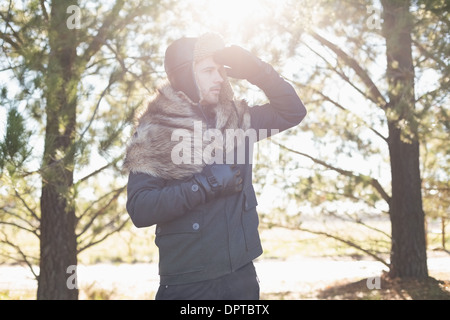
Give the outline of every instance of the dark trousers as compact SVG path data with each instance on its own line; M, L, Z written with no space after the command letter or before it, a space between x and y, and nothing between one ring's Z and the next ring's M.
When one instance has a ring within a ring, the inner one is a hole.
M248 264L232 273L217 279L203 281L190 284L176 285L160 285L155 300L259 300L259 294L260 292L259 283L253 263Z

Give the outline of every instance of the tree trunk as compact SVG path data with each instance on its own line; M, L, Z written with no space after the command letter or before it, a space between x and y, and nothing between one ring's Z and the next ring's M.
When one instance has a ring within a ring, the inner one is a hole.
M69 274L67 269L71 266L77 266L77 241L75 232L76 222L73 186L73 174L75 147L77 86L79 82L79 77L75 63L76 53L76 29L67 29L66 20L68 15L65 11L72 1L54 1L51 5L51 16L49 28L50 57L45 77L46 119L45 146L42 165L42 181L40 235L40 273L38 279L37 299L78 299L78 289L73 287L73 281L68 285L70 278L73 274L73 268Z
M392 196L389 206L392 229L392 240L390 270L390 277L404 277L423 278L428 276L424 221L424 214L422 205L421 184L419 161L419 144L417 132L417 123L414 117L415 100L414 93L414 69L412 55L412 42L411 38L412 24L412 18L409 12L409 0L384 0L382 3L384 11L383 33L386 40L387 72L389 101L386 111L388 120L389 136L388 140L390 155L392 182Z
M424 213L422 207L421 191L420 187L419 156L419 145L417 142L411 143L406 143L402 141L400 129L394 128L390 124L390 136L389 147L391 160L392 182L392 196L390 206L390 215L392 231L392 243L391 252L390 275L393 277L414 277L421 278L428 277L424 220Z

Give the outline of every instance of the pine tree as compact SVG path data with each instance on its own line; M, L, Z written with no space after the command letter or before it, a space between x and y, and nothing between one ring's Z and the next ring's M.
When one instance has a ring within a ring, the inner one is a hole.
M443 1L427 1L387 0L380 3L375 1L305 1L300 5L290 5L270 22L280 39L286 39L283 59L295 59L299 70L290 70L290 80L294 82L309 111L308 115L298 132L299 138L314 140L315 154L302 150L303 142L294 138L295 132L285 141L293 147L286 147L290 154L313 160L312 172L285 187L299 202L324 214L337 211L326 207L338 203L364 205L369 212L388 213L392 228L390 237L391 241L390 273L391 277L410 277L421 278L428 277L424 220L422 170L434 179L426 179L434 194L445 192L445 182L448 178L446 147L439 143L448 129L448 64L448 5ZM440 155L443 168L433 168L420 158L420 152L429 148ZM344 164L346 158L351 164L352 158L376 165L362 173ZM432 84L424 82L421 76L428 68L436 79ZM346 214L346 218L351 217L359 224L362 220L362 214ZM389 170L391 180L387 183L380 173ZM303 166L298 159L289 164L299 169ZM258 47L271 48L271 43L260 43Z
M11 250L6 254L14 260L28 264L38 281L37 299L78 299L78 288L67 283L77 264L78 254L124 227L128 219L123 207L117 204L126 187L121 174L121 164L126 140L129 136L135 111L153 91L153 84L159 75L156 67L161 65L160 43L165 41L159 30L165 26L155 23L162 7L158 1L128 1L118 0L113 3L90 1L41 1L31 0L20 2L11 1L0 4L0 38L3 53L0 60L3 79L9 79L2 87L2 104L10 108L5 136L0 138L0 169L4 192L10 194L0 206L2 217L2 243ZM38 259L11 239L12 229L32 233L39 240L40 254ZM39 275L33 266L39 263ZM102 183L95 183L96 179L102 179ZM92 198L84 200L89 193Z

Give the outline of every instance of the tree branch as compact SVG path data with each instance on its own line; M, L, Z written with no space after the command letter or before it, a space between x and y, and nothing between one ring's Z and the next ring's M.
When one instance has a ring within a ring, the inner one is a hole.
M97 34L92 40L85 52L81 58L85 65L97 51L104 45L109 38L112 33L120 30L138 16L144 14L146 10L152 7L151 5L145 6L141 3L137 4L133 11L127 13L126 17L120 20L119 19L119 13L122 9L125 3L125 0L116 0L116 2L109 14L105 19L102 25L98 30Z
M151 93L153 92L151 88L148 88L147 84L143 81L142 81L141 77L140 77L129 69L126 65L124 60L117 51L112 46L107 43L106 45L111 51L114 55L117 62L118 61L124 73L125 72L126 72L132 75L147 91L147 92Z
M77 185L87 180L93 176L101 172L105 169L111 166L112 164L113 163L109 163L104 166L92 172L80 179L74 184Z
M25 219L18 214L15 213L10 211L7 207L2 207L0 210L4 212L6 214L11 216L20 221L21 221L29 226L31 228L24 227L16 223L4 221L0 221L0 224L7 225L9 225L25 231L29 232L33 234L39 238L39 235L37 231L39 229L32 225L32 223L26 219Z
M0 11L0 15L5 22L5 30L2 32L0 34L6 35L6 27L10 27L9 28L16 39L17 39L18 43L17 45L19 46L18 48L20 49L20 46L18 45L23 45L23 42L19 35L10 24L10 16L11 18L10 9L12 8L9 8L8 11L8 15L6 18ZM11 43L10 43L10 44L14 45ZM11 6L11 1L10 4ZM11 40L12 42L12 39Z
M316 55L319 57L328 65L329 69L330 69L338 75L346 82L365 98L372 101L371 97L365 93L362 89L358 88L350 79L346 74L340 71L335 67L323 56L306 43L304 45Z
M10 44L16 51L20 51L21 49L21 47L15 42L6 34L0 31L0 39L1 39Z
M354 172L335 167L323 161L306 154L289 148L272 139L272 142L286 150L305 157L320 165L337 172L345 176L352 177L359 177L365 180L370 180L370 183L372 186L389 205L391 198L384 190L380 184L376 179L363 175L359 174L355 174Z
M360 251L361 251L374 258L375 260L380 262L389 268L391 266L386 261L371 251L363 248L352 241L345 239L335 235L330 234L326 232L312 230L300 227L301 226L295 227L283 225L276 225L276 226L291 230L297 230L328 237L343 243Z
M349 240L347 240L338 236L333 235L326 232L311 230L299 227L296 229L303 231L314 234L318 235L322 235L336 240L356 249L361 251L374 258L375 260L380 262L389 268L390 266L388 262L387 262L383 259L369 250L365 249L353 242Z
M21 259L17 259L12 257L9 257L17 262L22 263L22 262L26 264L36 279L38 278L38 276L35 272L32 263L28 260L31 258L35 260L36 261L38 261L38 259L34 257L28 256L22 251L20 247L9 241L5 233L2 232L5 239L1 239L0 242L5 244L11 247L20 255Z
M350 221L360 225L373 231L380 233L385 236L389 239L391 239L391 235L390 235L384 231L377 228L371 226L363 222L362 219L358 218L356 218L356 219L352 217L346 212L345 211L344 215L347 216ZM332 212L329 212L329 214L337 218L342 219L341 217L340 217L336 214Z
M436 62L439 66L443 68L447 68L447 64L438 57L429 51L422 45L416 40L412 39L412 43L416 46L422 55L423 56L432 60Z
M111 31L113 23L117 20L120 11L124 5L125 1L123 0L117 0L115 4L110 12L106 17L101 27L99 28L97 33L90 43L88 47L81 58L86 64L91 58L104 44L108 38L109 34Z
M108 196L113 193L113 194L112 198L108 201L106 205L105 205L94 213L89 221L84 227L80 233L76 235L78 237L85 233L90 227L96 219L98 217L104 213L108 208L120 195L126 188L126 186L121 187L121 188L114 190L100 198L99 200L94 202L80 215L78 219L80 219L88 213L95 203L97 203Z
M365 70L359 65L357 61L348 55L336 45L321 36L312 30L311 32L312 37L319 41L323 45L330 49L352 69L353 69L365 85L369 91L371 100L378 105L383 109L385 109L386 101L379 90L375 84L371 79Z
M84 136L92 124L95 117L99 108L99 106L102 100L111 86L115 81L113 78L113 74L111 74L108 84L102 92L97 102L96 106L92 115L87 126L85 127L83 131L80 135L80 137L78 140L78 141L82 141L84 137Z
M45 21L47 22L49 21L49 17L45 6L45 0L40 0L41 10L42 10Z
M29 207L27 203L22 197L17 190L17 189L14 188L15 194L17 198L19 198L22 203L31 215L33 217L38 221L40 220L40 219L34 211L34 210Z
M111 235L121 230L126 225L127 221L126 219L121 225L110 232L109 232L103 236L103 237L97 240L93 241L94 235L92 238L90 242L83 246L80 246L78 250L77 249L77 254L78 254L83 251L103 241Z
M366 123L368 122L365 121L360 117L351 112L346 108L338 102L332 99L318 90L314 88L309 87L298 82L294 80L288 80L292 83L299 87L303 87L311 90L315 93L321 96L324 100L329 102L336 106L338 108L346 112L350 113L360 121L370 130L386 142L387 142L387 138L384 136L378 131L371 126Z
M29 229L20 225L16 223L3 221L0 221L0 225L7 225L12 226L21 230L23 230L35 234L33 235L37 235L35 231L36 230Z

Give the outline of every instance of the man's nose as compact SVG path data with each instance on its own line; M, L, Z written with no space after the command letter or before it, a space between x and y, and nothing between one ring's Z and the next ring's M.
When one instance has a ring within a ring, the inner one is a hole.
M214 77L214 83L222 83L224 80L222 76L219 71L216 71Z

